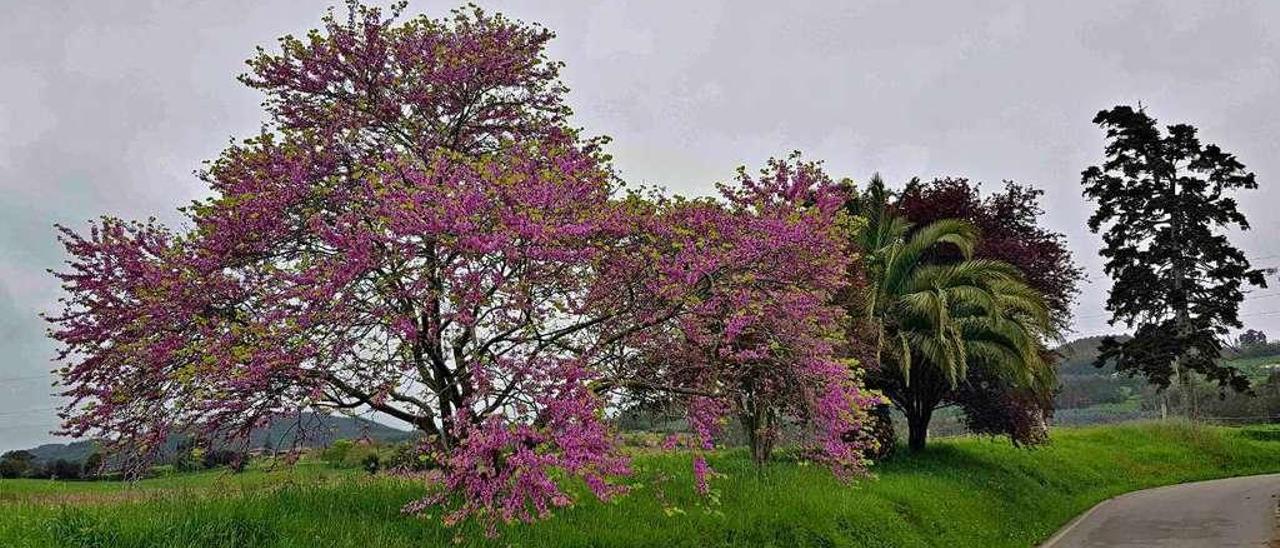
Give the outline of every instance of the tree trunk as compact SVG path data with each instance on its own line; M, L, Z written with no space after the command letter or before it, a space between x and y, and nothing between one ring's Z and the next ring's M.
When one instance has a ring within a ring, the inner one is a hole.
M928 428L933 410L931 406L921 406L906 411L908 426L908 447L913 452L918 452L925 449L928 435Z
M767 433L753 435L751 438L752 442L751 449L752 457L753 461L757 467L761 467L768 463L771 459L773 447L773 443L772 436Z
M767 407L753 401L747 413L742 413L741 418L746 433L753 462L758 467L765 465L771 458L776 436L774 425L773 415Z
M1180 345L1186 345L1186 338L1190 333L1190 307L1187 284L1193 266L1188 263L1187 256L1185 254L1174 257L1171 267L1173 291L1172 298L1172 305L1175 311L1175 317ZM1184 418L1195 419L1194 399L1184 362L1188 352L1187 348L1183 347L1182 352L1173 362L1174 384L1179 390L1179 410ZM1170 213L1170 218L1175 241L1187 241L1183 234L1186 222L1183 216L1177 177L1170 173L1170 193L1173 198L1173 207Z
M896 434L892 420L891 411L893 407L889 404L883 404L875 407L869 412L869 417L873 436L877 443L877 449L869 456L874 459L880 459L891 455L895 449L896 441Z

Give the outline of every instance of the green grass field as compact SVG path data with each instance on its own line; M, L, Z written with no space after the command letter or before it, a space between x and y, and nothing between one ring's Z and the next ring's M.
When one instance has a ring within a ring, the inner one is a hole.
M1241 371L1252 380L1255 382L1263 381L1272 371L1274 367L1280 365L1280 355L1273 355L1248 358L1243 358L1227 361L1227 365L1235 368Z
M500 538L488 542L475 527L444 528L435 519L402 516L398 508L423 491L415 482L328 468L315 462L278 470L254 469L238 475L215 472L158 478L135 484L0 480L0 546L436 546L448 543L529 546L1033 546L1080 512L1109 496L1146 487L1225 476L1280 472L1280 429L1265 427L1230 429L1171 423L1056 430L1050 447L1021 451L1000 440L959 438L937 441L926 454L901 456L876 465L874 477L843 486L821 467L794 461L779 462L757 475L743 454L729 450L711 461L725 476L717 481L718 504L712 504L692 494L688 457L677 455L641 455L636 458L635 492L609 505L589 499L543 523L505 527Z

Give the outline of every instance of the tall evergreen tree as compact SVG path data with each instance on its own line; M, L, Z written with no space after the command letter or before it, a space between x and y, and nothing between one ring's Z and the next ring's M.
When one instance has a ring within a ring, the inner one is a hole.
M1228 241L1224 231L1233 226L1248 230L1249 224L1230 194L1239 189L1256 189L1255 175L1232 155L1211 144L1201 145L1195 128L1187 124L1169 125L1164 132L1141 107L1118 106L1099 112L1093 121L1106 131L1105 163L1087 168L1082 175L1085 195L1098 206L1088 223L1093 232L1103 232L1105 271L1114 281L1107 303L1112 323L1122 323L1134 330L1134 338L1123 341L1110 337L1103 340L1096 366L1111 361L1119 371L1142 375L1163 389L1173 382L1187 383L1193 371L1223 386L1246 392L1249 386L1246 376L1219 361L1223 338L1230 328L1241 328L1238 312L1245 284L1266 287L1262 271L1252 268L1245 255Z

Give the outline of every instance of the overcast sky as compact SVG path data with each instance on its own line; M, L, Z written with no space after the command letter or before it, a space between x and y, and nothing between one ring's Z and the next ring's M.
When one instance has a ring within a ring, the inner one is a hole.
M564 61L578 126L614 137L612 152L625 179L691 194L707 194L738 165L760 166L767 157L798 149L825 162L832 174L862 180L876 170L897 184L913 176L965 176L995 188L1006 178L1044 188L1047 225L1064 233L1091 278L1079 301L1076 336L1106 332L1102 306L1108 286L1096 255L1100 243L1083 225L1090 208L1080 195L1079 172L1102 157L1102 133L1089 122L1099 109L1141 101L1162 123L1190 122L1257 173L1262 189L1240 197L1254 230L1235 239L1260 266L1280 264L1280 49L1280 2L1037 2L875 2L695 2L478 2L485 7L556 30L551 55ZM261 96L234 81L254 47L316 26L327 2L224 0L214 2L30 1L0 0L0 383L0 451L47 441L55 424L50 370L53 346L45 340L38 312L52 309L59 291L45 271L62 261L52 224L79 226L100 214L179 221L175 208L205 193L191 173L235 136L250 136L262 121ZM1258 291L1243 305L1245 322L1280 337L1280 288ZM417 0L408 11L440 14L456 4Z

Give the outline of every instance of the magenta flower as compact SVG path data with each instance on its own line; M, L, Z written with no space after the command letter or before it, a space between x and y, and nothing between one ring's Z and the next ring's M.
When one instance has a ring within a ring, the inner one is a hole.
M102 218L84 234L60 228L70 260L58 277L66 293L62 311L49 317L51 336L61 343L64 433L101 438L138 472L174 432L238 440L271 419L304 411L375 410L421 431L442 470L430 496L405 506L407 513L441 505L446 523L478 518L494 533L498 523L539 519L575 501L563 481L580 480L601 500L622 494L630 468L605 413L622 391L660 391L684 405L697 437L694 462L697 489L706 494L710 472L704 458L728 415L749 419L760 439L771 444L783 419L807 424L805 444L843 474L862 470L862 411L878 399L863 391L845 349L838 294L845 289L854 254L845 247L842 189L812 163L777 159L756 179L744 173L715 200L621 194L600 140L583 138L568 122L558 64L544 57L551 32L472 8L445 19L415 18L399 24L376 8L355 7L350 22L329 14L321 31L282 40L279 52L260 52L243 82L265 93L270 122L260 135L233 144L201 174L213 195L184 209L192 230L178 234L156 225Z

